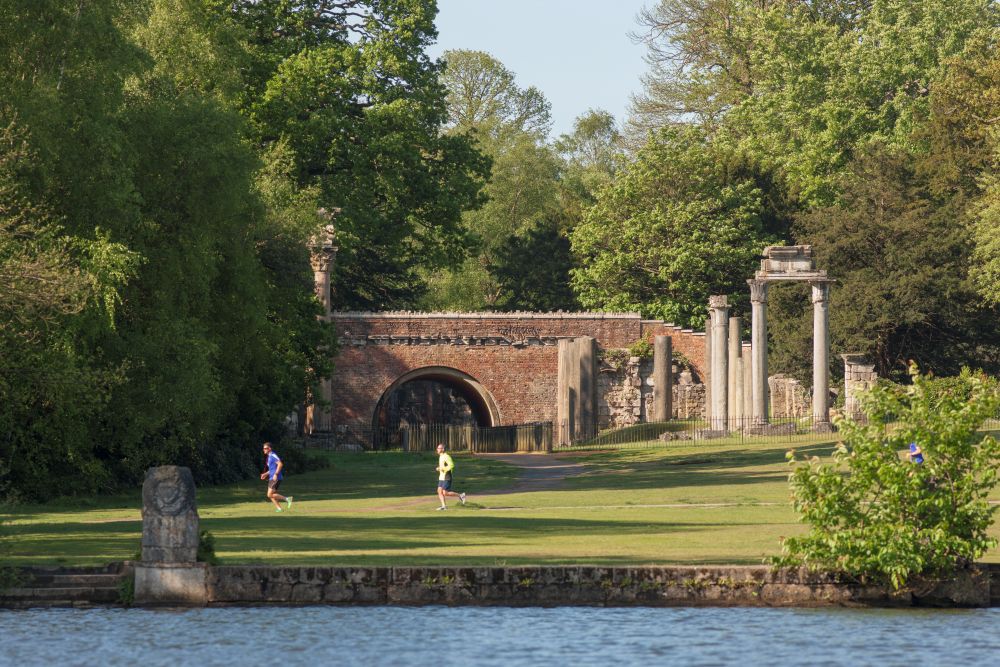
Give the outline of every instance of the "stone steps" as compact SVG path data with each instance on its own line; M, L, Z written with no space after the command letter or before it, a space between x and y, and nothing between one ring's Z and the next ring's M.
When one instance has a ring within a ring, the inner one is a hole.
M21 581L17 587L0 590L0 607L15 608L46 607L72 607L121 604L123 582L131 576L131 569L127 563L117 563L108 566L98 567L51 568L25 568L20 571Z

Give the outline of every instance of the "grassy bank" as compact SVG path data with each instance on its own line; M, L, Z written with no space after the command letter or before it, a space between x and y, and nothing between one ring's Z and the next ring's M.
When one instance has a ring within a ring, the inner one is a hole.
M214 533L217 553L223 563L274 562L293 564L395 565L646 564L754 564L779 551L779 538L802 530L788 502L786 443L733 445L729 443L676 444L660 449L592 452L558 455L553 460L582 462L583 469L554 489L491 494L514 486L520 470L493 458L456 455L458 487L471 493L468 506L453 504L447 512L436 512L434 459L433 455L395 454L331 455L331 469L289 476L282 490L297 497L293 511L277 514L263 501L263 482L198 490L202 527ZM10 561L16 564L91 564L132 557L138 549L141 527L138 494L96 499L91 502L9 509ZM796 444L798 450L825 457L833 443L813 440ZM985 560L1000 561L995 551Z

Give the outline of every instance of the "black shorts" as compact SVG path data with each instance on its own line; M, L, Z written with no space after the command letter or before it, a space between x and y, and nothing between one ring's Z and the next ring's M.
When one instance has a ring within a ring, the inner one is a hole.
M447 491L450 491L452 483L452 479L448 479L444 480L438 480L438 487L443 489Z
M282 481L281 479L275 480L269 478L268 485L268 489L276 491L278 490Z

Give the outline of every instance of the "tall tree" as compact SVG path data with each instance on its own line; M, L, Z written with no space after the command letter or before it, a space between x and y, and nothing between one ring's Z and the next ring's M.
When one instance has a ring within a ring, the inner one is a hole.
M474 244L465 260L458 267L429 273L430 290L421 304L424 308L474 310L523 307L533 296L522 301L520 287L510 281L524 264L511 253L530 239L544 236L542 230L558 220L560 159L544 140L550 124L548 103L538 90L518 88L513 75L498 61L487 54L475 51L450 51L445 54L444 82L448 87L449 134L470 138L492 162L491 176L484 190L485 202L479 209L465 212L462 222Z
M709 294L745 295L745 276L750 275L761 250L769 240L762 208L763 193L751 176L730 171L704 135L693 129L663 129L638 155L634 163L627 166L572 233L573 248L580 265L574 272L573 284L584 306L606 310L639 311L647 316L664 318L682 326L698 326L704 322L705 302Z
M468 244L466 230L459 224L462 211L476 205L488 165L464 136L440 132L447 118L444 89L439 82L440 68L424 52L436 36L433 20L436 12L435 0L310 0L292 3L281 0L241 0L231 4L231 16L245 29L249 57L247 90L242 107L252 122L255 140L261 148L282 140L295 161L297 187L317 187L322 206L342 209L337 219L339 252L335 273L335 298L340 307L383 308L411 305L423 289L418 269L450 265L460 260Z

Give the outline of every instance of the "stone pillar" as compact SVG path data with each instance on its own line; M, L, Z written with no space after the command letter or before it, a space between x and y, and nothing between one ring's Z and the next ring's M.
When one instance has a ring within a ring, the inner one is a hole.
M767 322L767 295L768 283L764 280L752 279L747 281L751 290L752 322L751 348L752 402L752 426L761 427L768 425L768 401Z
M199 539L199 520L195 500L195 487L193 477L188 467L162 466L147 470L142 489L143 506L142 511L143 524L141 546L143 561L135 566L135 600L137 604L207 604L206 565L196 562Z
M742 415L742 389L741 348L742 320L738 317L730 317L728 327L728 353L727 400L729 423L729 430L741 427L740 419Z
M703 382L705 386L705 419L710 424L712 412L711 408L712 368L712 319L710 317L706 319L705 328L705 365Z
M728 426L728 353L729 307L727 299L724 295L710 296L709 305L712 322L712 390L711 399L712 411L711 426L712 430L726 430Z
M326 224L320 233L311 240L311 264L314 274L314 290L323 307L323 314L319 318L328 322L332 314L332 301L330 273L335 256L338 249L334 242L334 224ZM314 397L309 397L306 409L304 432L311 434L317 432L329 432L332 428L332 378L320 380L319 387L319 401L313 402ZM340 209L335 209L333 213L329 213L324 209L319 209L318 215L329 222Z
M583 440L596 435L597 413L596 341L593 337L583 336L575 339L576 355L578 366L578 403L575 438Z
M654 385L653 398L653 421L660 422L667 421L672 418L672 403L673 383L672 360L672 339L665 335L657 335L654 339L653 381Z
M861 408L858 400L859 394L868 390L872 387L877 379L873 363L862 354L841 354L845 364L844 377L845 393L844 414L851 417L861 416Z
M753 413L752 390L752 345L748 342L744 342L741 347L741 364L743 376L741 385L742 387L743 401L741 413L744 427L750 424Z
M812 283L813 320L814 324L813 339L813 410L814 430L829 430L829 311L828 306L829 282Z
M557 405L557 440L560 445L571 445L574 421L573 415L576 397L571 394L571 388L575 383L571 381L571 377L574 373L575 369L572 362L573 339L563 339L558 340Z

